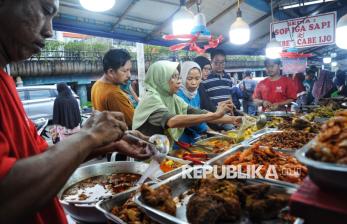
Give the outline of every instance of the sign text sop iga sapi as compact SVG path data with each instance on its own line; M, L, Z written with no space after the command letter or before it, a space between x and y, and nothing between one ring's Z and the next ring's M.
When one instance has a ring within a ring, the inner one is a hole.
M296 47L308 47L326 45L335 43L336 14L336 12L332 12L328 13L315 16L298 18L290 20L276 22L271 25L271 30L273 30L276 35L276 40L280 42L283 48L289 48L292 39L295 43Z

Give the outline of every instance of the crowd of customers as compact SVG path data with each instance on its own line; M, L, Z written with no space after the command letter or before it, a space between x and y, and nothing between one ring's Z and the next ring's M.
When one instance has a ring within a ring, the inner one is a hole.
M106 53L103 59L104 75L93 85L91 94L93 109L100 111L109 111L122 112L129 129L138 130L147 135L158 134L165 134L174 142L193 143L209 130L230 130L235 128L241 119L237 116L246 114L254 116L263 111L299 109L306 105L317 103L322 98L341 96L347 96L346 79L346 73L340 70L334 73L311 66L305 72L282 76L280 59L265 59L266 76L257 82L252 71L245 71L242 75L242 80L238 79L238 73L231 75L225 71L226 56L223 50L218 49L211 52L211 62L206 56L198 56L193 60L180 63L167 61L159 61L150 65L146 75L145 84L146 92L141 101L137 94L138 89L134 89L131 80L131 58L129 53L122 49L112 49ZM53 119L58 139L62 140L67 136L79 131L81 121L77 103L66 84L57 84L59 95L55 102ZM71 105L67 110L67 104Z

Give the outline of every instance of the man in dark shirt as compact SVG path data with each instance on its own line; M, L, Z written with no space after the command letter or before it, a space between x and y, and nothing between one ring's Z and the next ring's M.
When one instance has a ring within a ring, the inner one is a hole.
M233 83L229 75L225 73L224 69L225 67L225 62L226 56L224 51L220 49L216 49L211 52L211 60L212 70L207 79L202 81L202 85L204 86L206 93L210 100L212 106L217 107L218 103L228 100L232 100L232 89ZM226 124L221 126L217 125L212 126L213 129L220 130L229 130L234 129L233 125Z

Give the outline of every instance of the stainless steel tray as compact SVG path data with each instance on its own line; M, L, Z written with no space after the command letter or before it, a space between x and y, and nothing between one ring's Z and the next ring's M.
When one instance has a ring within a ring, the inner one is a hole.
M99 163L79 168L74 172L60 192L59 191L58 197L65 211L75 220L79 222L94 222L98 223L106 221L104 215L97 210L94 203L88 204L83 204L69 203L61 198L66 189L77 183L90 177L102 175L109 175L115 173L128 173L141 174L148 168L148 164L140 162L118 161L120 162L111 162Z
M289 154L294 155L295 153L298 149L290 148L284 148L276 147L272 147L272 149L282 152ZM262 135L251 139L248 143L250 144L248 145L252 145L258 141ZM263 134L264 135L274 133L280 133L284 131L280 130L273 130L273 131Z
M326 188L343 189L343 190L347 189L347 165L330 163L322 162L310 159L306 155L315 143L315 140L313 140L306 145L295 153L296 156L299 161L307 166L308 170L308 174L311 180L321 187Z
M157 172L155 176L160 180L164 180L181 172L182 172L182 167L180 167L165 173L162 171L161 170ZM190 164L193 162L185 160L175 157L169 156L165 157L170 160L172 160L178 163L182 164L182 166Z
M177 204L176 216L173 216L158 210L147 205L143 203L142 198L140 193L135 194L135 202L142 211L143 211L153 220L163 224L187 224L188 222L186 215L186 207L189 201L190 196L186 196L181 202ZM191 189L193 184L198 180L192 179L183 178L183 172L153 186L154 189L159 187L165 184L171 187L172 191L172 197L176 198L185 193ZM297 190L291 187L275 183L269 182L266 180L258 180L254 179L252 180L247 180L247 183L267 183L272 185L271 191L291 194ZM185 171L188 173L192 173L195 169L204 169L201 167L196 167ZM241 219L242 221L233 222L238 224L248 223ZM266 223L279 223L277 219L272 222L267 221Z
M96 208L105 215L106 219L114 223L121 224L127 224L127 223L117 216L111 213L112 208L117 206L118 207L122 206L126 201L132 197L133 197L140 187L141 186L136 186L138 187L123 192L112 197L98 202L96 205Z
M230 138L221 136L213 136L215 137L211 137L197 141L196 143L198 144L202 144L202 145L206 143L207 142L214 140L226 140L226 141L230 140Z
M275 131L278 131L278 128L270 128L266 127L262 129L257 131L252 134L252 137L254 137L265 134L271 133Z
M127 224L124 221L110 212L113 207L118 206L122 206L131 196L133 194L137 191L138 187L137 188L126 191L121 193L116 196L112 197L112 198L101 201L96 204L96 208L105 215L106 219L115 223L120 224Z
M208 165L212 165L210 166L217 165L223 165L225 160L230 156L235 153L239 151L242 151L250 147L250 145L240 145L218 156L208 161ZM259 178L259 179L275 184L283 185L294 188L298 188L300 186L297 184L295 184L278 180L271 179Z
M269 112L263 112L263 114L269 117L291 117L295 115L296 114L292 112L278 111L271 111Z
M240 143L242 145L249 145L252 143L250 142L254 142L258 140L260 140L258 139L264 135L272 133L278 132L278 129L274 128L265 128L263 129L258 131L252 134L251 138L250 138Z

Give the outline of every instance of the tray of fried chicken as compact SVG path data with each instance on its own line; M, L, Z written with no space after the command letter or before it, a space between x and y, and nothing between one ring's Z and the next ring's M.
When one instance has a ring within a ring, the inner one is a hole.
M289 196L297 189L286 186L258 180L218 179L211 175L207 175L205 179L196 179L186 178L184 172L151 187L143 185L140 191L135 197L135 202L141 210L145 212L147 216L159 223L168 224L173 223L184 224L189 223L193 224L236 223L240 224L261 223L294 223L297 219L290 215L288 208ZM195 167L186 172L192 173L204 167Z
M264 179L272 182L293 187L297 187L307 175L307 167L297 160L294 155L284 152L279 151L267 146L262 146L258 144L252 145L242 145L235 148L216 157L208 162L209 165L230 165L238 167L242 170L242 172L249 175L248 170L255 166L254 169L258 169L257 178Z
M154 224L158 223L149 218L145 213L140 210L133 200L138 188L136 188L119 194L111 198L98 202L96 206L97 209L102 212L110 223L125 224Z

